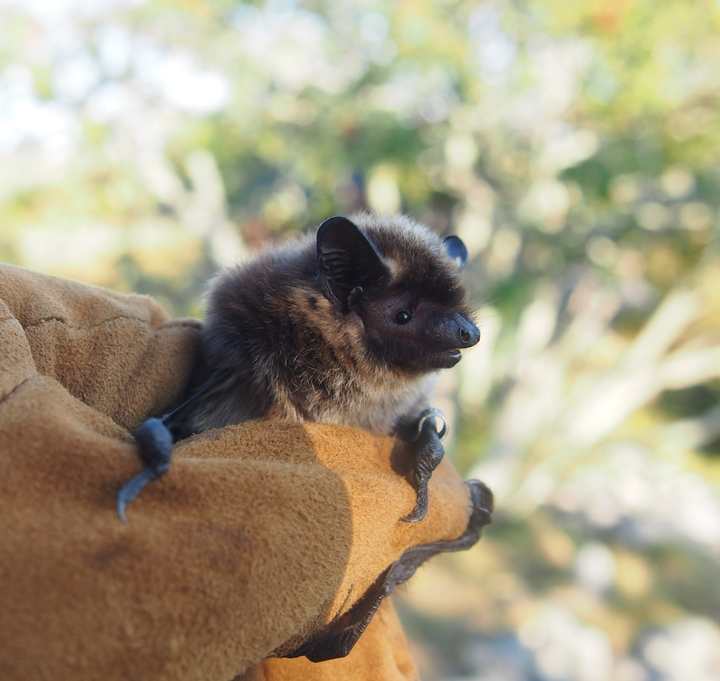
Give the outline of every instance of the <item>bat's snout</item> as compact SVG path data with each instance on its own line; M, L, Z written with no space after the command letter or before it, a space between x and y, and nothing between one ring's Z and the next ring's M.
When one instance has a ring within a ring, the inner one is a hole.
M447 350L451 349L460 350L472 347L478 343L480 339L480 332L476 325L468 318L459 312L455 312L447 316L439 316L435 318L434 324L430 325L431 332L439 346L444 346Z
M477 344L480 339L480 332L476 325L466 317L458 312L452 315L438 318L432 332L432 344L434 351L428 362L435 368L450 368L459 362L461 358L461 351Z

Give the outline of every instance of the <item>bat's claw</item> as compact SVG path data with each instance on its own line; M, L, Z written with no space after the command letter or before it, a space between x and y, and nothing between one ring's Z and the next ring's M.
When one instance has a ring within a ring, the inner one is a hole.
M400 519L404 522L413 523L421 521L425 518L428 510L428 494L427 479L424 483L420 482L417 491L416 504L412 512L407 516Z
M415 523L423 520L427 513L427 506L423 507L416 505L412 512L407 516L400 519L404 522L411 523Z
M416 450L414 462L413 479L416 489L416 504L412 512L401 520L405 522L418 522L424 519L428 510L428 484L432 473L439 464L444 456L444 449L440 439L447 432L443 421L442 433L438 433L434 418L424 418L419 425L420 434L414 445ZM441 413L438 409L433 412Z
M125 513L127 505L133 501L150 481L163 475L168 470L172 455L173 443L171 433L162 420L153 418L146 421L135 431L135 438L138 445L140 457L146 465L145 469L135 476L120 489L117 496L117 513L123 522L128 522Z
M422 520L424 520L427 513L427 507L423 508L416 506L409 515L407 515L403 518L399 518L405 523L418 523Z

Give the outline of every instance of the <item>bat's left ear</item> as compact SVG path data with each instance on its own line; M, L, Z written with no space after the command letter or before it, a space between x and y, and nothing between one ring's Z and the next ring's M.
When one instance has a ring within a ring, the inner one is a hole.
M317 232L316 242L319 284L327 298L339 301L346 310L352 308L353 304L366 295L372 295L384 290L391 278L390 268L373 242L360 228L347 218L340 216L330 218L321 224Z
M464 268L468 259L468 252L466 246L460 238L454 235L446 237L443 241L443 244L448 254L457 264L460 269Z

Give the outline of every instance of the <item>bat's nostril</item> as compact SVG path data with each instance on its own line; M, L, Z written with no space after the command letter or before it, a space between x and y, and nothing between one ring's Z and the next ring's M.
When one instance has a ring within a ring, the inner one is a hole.
M461 340L465 343L467 343L471 338L471 334L465 329L461 329L460 334Z

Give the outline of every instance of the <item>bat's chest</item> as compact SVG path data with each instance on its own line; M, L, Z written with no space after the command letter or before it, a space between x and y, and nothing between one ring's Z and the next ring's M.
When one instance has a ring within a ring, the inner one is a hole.
M433 380L429 378L407 384L385 384L370 386L347 385L343 388L310 397L305 407L305 421L326 422L360 428L378 434L391 434L400 420L422 409L432 387Z

